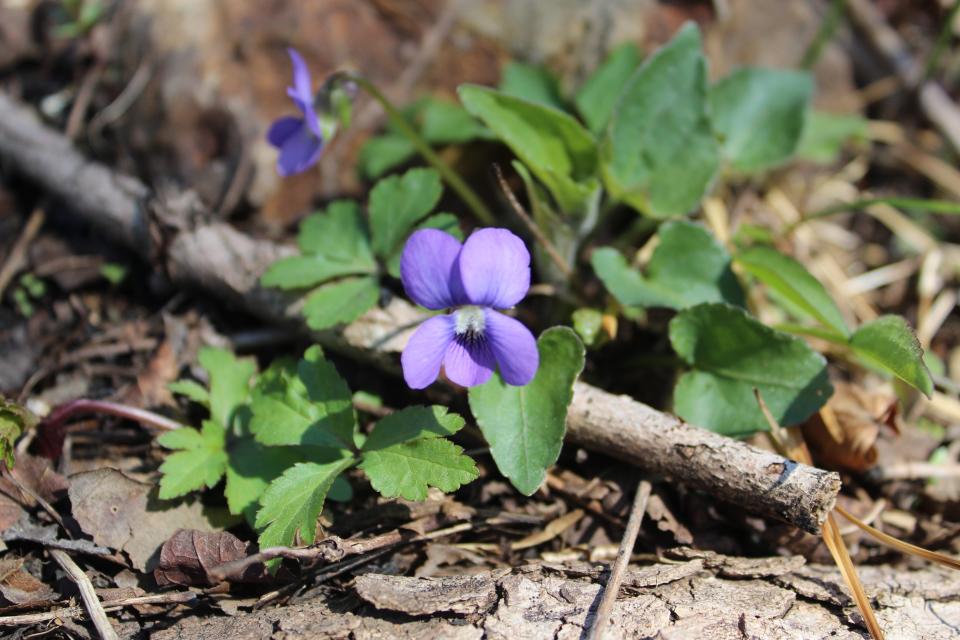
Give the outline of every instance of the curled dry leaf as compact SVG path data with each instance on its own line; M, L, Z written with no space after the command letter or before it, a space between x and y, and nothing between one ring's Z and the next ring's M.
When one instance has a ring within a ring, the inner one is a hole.
M241 559L249 555L249 545L228 532L209 532L181 529L163 544L160 554L159 564L153 573L159 586L174 584L185 586L212 586L218 582L210 577L209 570L218 565ZM245 568L242 574L234 578L236 582L260 582L268 579L269 575L263 563L257 563Z
M826 405L803 425L803 434L815 461L821 466L830 469L843 469L860 472L872 468L877 462L876 442L882 425L887 425L899 434L899 418L897 414L897 401L895 397L879 392L868 391L857 385L836 381L834 394Z
M22 558L5 557L0 559L0 595L9 603L18 607L30 607L46 605L59 599L59 595L48 586L28 572L23 567L24 562Z

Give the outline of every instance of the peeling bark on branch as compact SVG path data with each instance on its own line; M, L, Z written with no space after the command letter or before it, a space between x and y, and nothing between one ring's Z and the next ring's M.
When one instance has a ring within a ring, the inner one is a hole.
M197 216L189 198L151 199L148 188L132 178L119 176L104 166L87 160L64 137L41 124L30 110L0 93L0 158L71 206L72 210L108 235L146 258L165 246L163 260L173 280L220 298L268 322L285 324L305 331L295 303L278 291L261 289L257 280L270 263L291 251L268 241L255 240L220 222L189 226ZM785 521L812 533L818 533L840 490L839 475L793 462L734 440L700 429L624 396L616 396L584 383L577 383L568 419L569 439L587 448L608 454L654 472L669 475L692 488L698 489L761 514ZM397 298L384 308L373 310L341 332L322 332L315 337L327 347L394 370L398 367L393 353L401 349L419 314L415 308ZM162 229L169 235L157 243Z

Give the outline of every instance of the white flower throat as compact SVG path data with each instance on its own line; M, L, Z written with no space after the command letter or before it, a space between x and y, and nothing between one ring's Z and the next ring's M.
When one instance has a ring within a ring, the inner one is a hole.
M482 336L485 328L485 317L483 309L480 306L468 305L459 308L455 313L455 334L459 337L464 337L470 339L475 339Z

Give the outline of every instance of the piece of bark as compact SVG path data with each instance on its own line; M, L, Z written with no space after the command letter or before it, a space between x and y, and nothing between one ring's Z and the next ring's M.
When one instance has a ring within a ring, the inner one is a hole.
M162 245L168 273L179 283L216 296L271 323L285 323L305 331L296 303L278 291L261 289L257 280L269 264L291 251L270 242L255 240L223 224L209 224L188 228L199 216L189 196L147 201L148 190L137 181L114 174L103 165L87 161L64 137L38 122L32 111L0 94L0 157L66 202L80 216L144 257L152 256L154 249ZM569 439L583 446L625 460L761 514L784 521L816 534L833 506L840 487L840 476L798 463L690 425L624 396L617 396L583 383L577 383L568 417ZM413 306L395 297L385 308L372 310L372 323L361 319L342 334L330 331L314 335L326 347L396 370L396 357L390 352L400 349L419 316ZM159 244L152 241L148 228L170 234Z
M461 615L484 613L497 602L496 580L511 572L507 569L483 574L437 578L411 578L379 574L365 574L357 577L354 587L360 597L379 609L405 613L414 616L419 616L451 613Z
M480 583L495 586L495 597L488 610L465 616L413 605L409 611L359 609L347 614L337 608L333 594L303 603L224 618L182 619L151 635L155 640L232 638L259 639L414 637L573 640L581 637L597 606L603 575L577 577L535 565L498 572L486 572L473 577ZM813 595L807 588L796 589L787 581L791 576L833 585L843 583L836 567L809 566L780 577L726 579L698 559L686 564L700 568L695 573L664 583L630 587L616 600L606 638L710 638L714 640L806 640L817 638L840 640L862 640L866 635L848 604ZM960 620L960 603L954 590L943 588L944 573L936 567L915 571L869 566L878 614L888 640L928 639L945 640L953 637ZM376 585L374 595L358 590L365 601L404 603L397 608L404 610L422 590L422 580L414 577L364 575L363 590ZM463 586L463 577L434 578L432 593L455 593ZM754 558L724 558L727 565L748 565ZM429 615L429 621L410 616ZM631 567L632 573L649 567Z

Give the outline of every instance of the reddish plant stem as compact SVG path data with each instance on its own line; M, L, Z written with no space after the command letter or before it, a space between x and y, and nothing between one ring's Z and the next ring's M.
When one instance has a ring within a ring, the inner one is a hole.
M78 399L63 404L54 409L38 426L38 452L45 457L56 460L61 454L68 420L79 415L89 414L110 415L131 420L160 430L171 430L180 428L182 425L170 419L150 411L107 401L84 399Z

